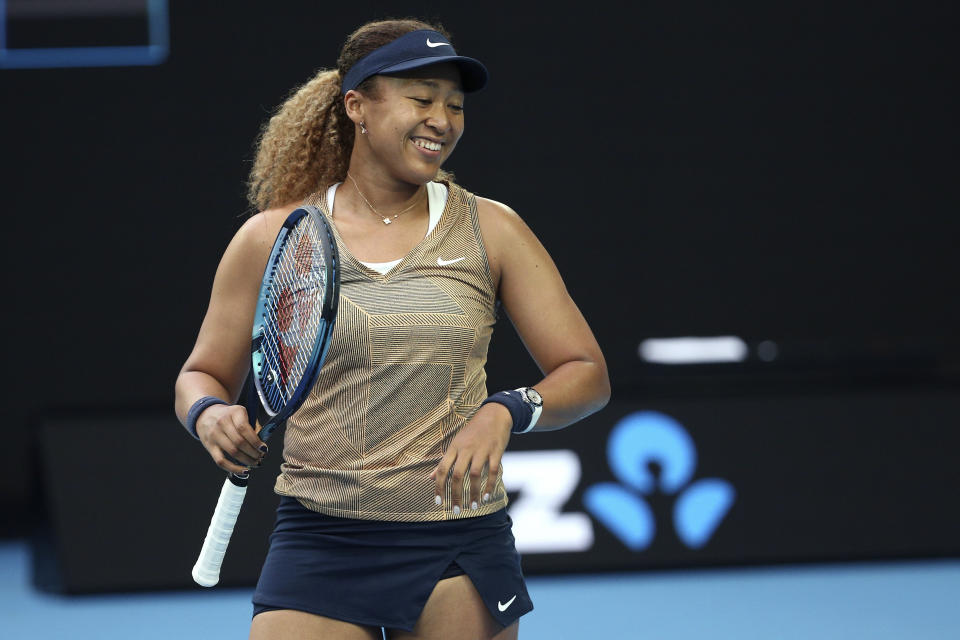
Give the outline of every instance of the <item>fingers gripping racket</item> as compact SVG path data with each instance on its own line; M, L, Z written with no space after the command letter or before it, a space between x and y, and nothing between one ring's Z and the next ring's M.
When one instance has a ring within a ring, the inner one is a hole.
M262 425L259 436L263 441L299 407L312 388L327 351L336 315L339 290L339 262L335 240L323 213L315 206L304 206L289 214L276 240L263 275L252 331L251 366L245 402L248 414ZM245 495L249 474L230 474L224 484L198 559L192 571L193 580L199 585L209 587L218 583L221 565Z

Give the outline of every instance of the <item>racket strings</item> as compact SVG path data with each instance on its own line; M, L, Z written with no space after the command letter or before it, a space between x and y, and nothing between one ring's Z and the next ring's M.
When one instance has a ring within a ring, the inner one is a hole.
M289 402L304 376L311 360L316 339L325 324L322 313L326 290L326 262L317 228L306 220L291 231L275 262L266 301L262 329L261 350L263 354L263 365L258 373L267 406L276 412Z
M283 378L290 379L291 367L295 367L293 378L298 378L309 356L300 348L306 345L312 345L318 324L309 321L314 315L314 308L318 303L317 294L323 292L316 287L323 281L322 259L314 264L312 247L305 235L289 242L296 248L291 261L289 251L283 255L279 267L279 277L274 288L279 290L276 307L276 315L279 320L278 333L280 349L278 355L283 365Z
M288 401L302 378L311 352L305 347L310 345L317 328L309 323L317 297L315 289L311 289L310 270L305 261L305 244L302 240L296 244L298 256L294 260L284 259L279 266L277 284L280 292L276 299L276 311L277 323L266 323L268 351L272 365L268 374L272 399L279 406Z

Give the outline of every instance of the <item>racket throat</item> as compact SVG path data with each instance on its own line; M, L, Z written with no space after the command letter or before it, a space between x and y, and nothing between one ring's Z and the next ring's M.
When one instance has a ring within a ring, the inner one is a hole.
M258 435L261 440L265 442L271 436L274 431L278 426L285 425L285 421L279 422L269 422L259 430Z

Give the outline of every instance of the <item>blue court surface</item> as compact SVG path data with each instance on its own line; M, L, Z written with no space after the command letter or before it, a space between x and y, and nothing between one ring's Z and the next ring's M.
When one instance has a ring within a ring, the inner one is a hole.
M872 639L960 639L960 559L940 560L593 575L534 577L528 583L537 610L522 619L520 637L524 640L616 638L685 639ZM29 553L26 542L0 542L0 637L13 639L100 640L210 640L247 638L250 611L250 590L224 589L100 596L57 596L35 591L30 584Z

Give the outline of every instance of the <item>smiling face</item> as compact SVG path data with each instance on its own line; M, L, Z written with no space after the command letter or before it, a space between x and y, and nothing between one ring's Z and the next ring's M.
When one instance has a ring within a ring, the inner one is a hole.
M373 95L350 90L345 97L347 113L355 123L363 122L368 133L356 135L351 164L352 169L360 161L366 169L380 169L395 179L412 184L423 184L433 179L443 163L451 154L464 130L464 96L457 67L450 63L443 63L393 75L376 76Z

